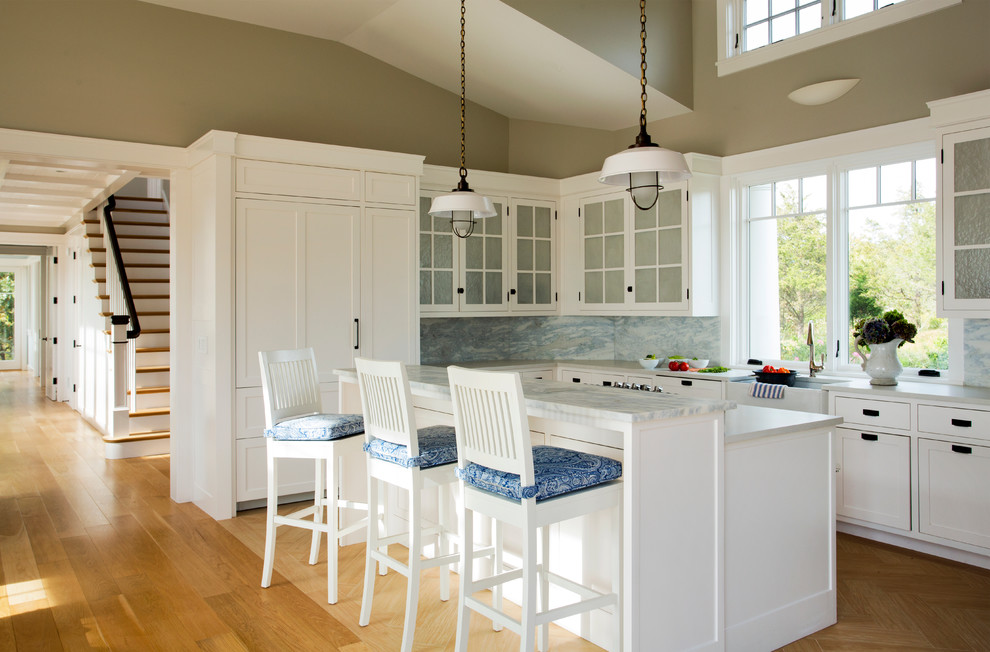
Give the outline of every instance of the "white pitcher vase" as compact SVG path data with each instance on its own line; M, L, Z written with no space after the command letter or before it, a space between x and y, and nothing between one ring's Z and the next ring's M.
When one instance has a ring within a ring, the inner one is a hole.
M875 385L897 385L897 377L902 373L903 369L897 355L897 348L903 340L898 337L889 342L869 345L870 353L868 354L860 348L861 339L857 338L853 345L863 360L861 364L863 370L871 377L870 384Z

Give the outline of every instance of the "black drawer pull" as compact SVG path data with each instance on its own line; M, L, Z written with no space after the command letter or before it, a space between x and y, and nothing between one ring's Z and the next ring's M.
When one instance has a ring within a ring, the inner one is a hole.
M972 423L971 420L967 420L951 418L951 425L959 427L972 427Z
M952 445L951 450L956 453L967 454L972 454L972 448L968 446Z
M580 383L581 381L581 379L576 377L573 377L572 380L573 383Z
M878 441L878 434L861 433L861 438L866 441Z
M612 381L603 381L602 385L606 387L610 387L613 385Z
M689 380L682 380L681 383L682 386L693 386L693 381Z
M863 409L862 412L864 416L875 417L881 416L879 410L869 409Z

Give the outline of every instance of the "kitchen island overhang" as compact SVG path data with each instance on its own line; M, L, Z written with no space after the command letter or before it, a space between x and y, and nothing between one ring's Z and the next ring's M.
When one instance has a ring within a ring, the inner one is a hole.
M726 573L725 456L734 434L726 434L726 411L736 407L732 401L693 399L679 396L630 392L551 381L522 381L534 442L605 454L623 461L622 650L725 650L727 609ZM447 374L444 367L409 366L407 370L420 427L441 423L453 425ZM786 425L779 417L773 439L791 439L809 428L818 444L801 454L827 458L807 461L812 467L831 468L831 418L808 414L808 420L793 416ZM820 595L815 605L831 603L830 613L813 620L820 623L835 618L834 517L829 527L816 520L816 537L825 539L824 575L831 577L823 602ZM570 560L582 572L609 577L608 567L617 552L609 550L610 536L600 541L582 541L580 548L596 564L606 566L600 574L581 559ZM593 617L564 625L607 649L614 649L612 633L603 626L609 619ZM340 411L360 411L360 403L354 370L341 369ZM788 628L785 605L773 606L774 640L786 638L799 628L804 636L808 618ZM763 621L749 617L750 625L741 635L730 636L731 649L752 649L749 631ZM832 496L807 497L834 511ZM751 431L735 434L740 444L759 437ZM791 492L787 503L799 502L798 493ZM742 429L752 429L753 412ZM555 536L564 537L564 527ZM774 603L772 595L763 602Z

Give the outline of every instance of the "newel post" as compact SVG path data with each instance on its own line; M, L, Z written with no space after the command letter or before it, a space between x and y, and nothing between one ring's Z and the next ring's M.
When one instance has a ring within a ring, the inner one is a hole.
M129 433L129 414L130 410L127 393L128 382L127 373L127 327L129 320L128 315L112 315L111 322L113 381L112 430L112 438L126 437Z

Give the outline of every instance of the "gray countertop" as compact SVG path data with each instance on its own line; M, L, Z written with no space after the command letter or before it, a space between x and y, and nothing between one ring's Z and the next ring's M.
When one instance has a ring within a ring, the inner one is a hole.
M827 385L823 387L826 391L859 394L872 398L884 400L911 399L936 399L942 401L950 401L976 404L986 407L990 407L990 389L981 387L900 381L895 386L880 386L870 385L868 381L864 380L832 385Z
M725 427L725 440L727 444L758 438L786 434L820 428L829 428L843 423L842 417L789 410L784 410L759 406L739 405L736 409L726 412Z
M691 398L677 395L626 391L611 388L543 380L535 381L524 380L522 384L528 412L532 416L544 418L572 420L576 418L602 418L621 422L636 423L730 410L737 406L733 401ZM449 399L450 394L447 373L445 367L423 366L407 366L410 385L414 393ZM334 369L342 379L356 380L355 369Z

